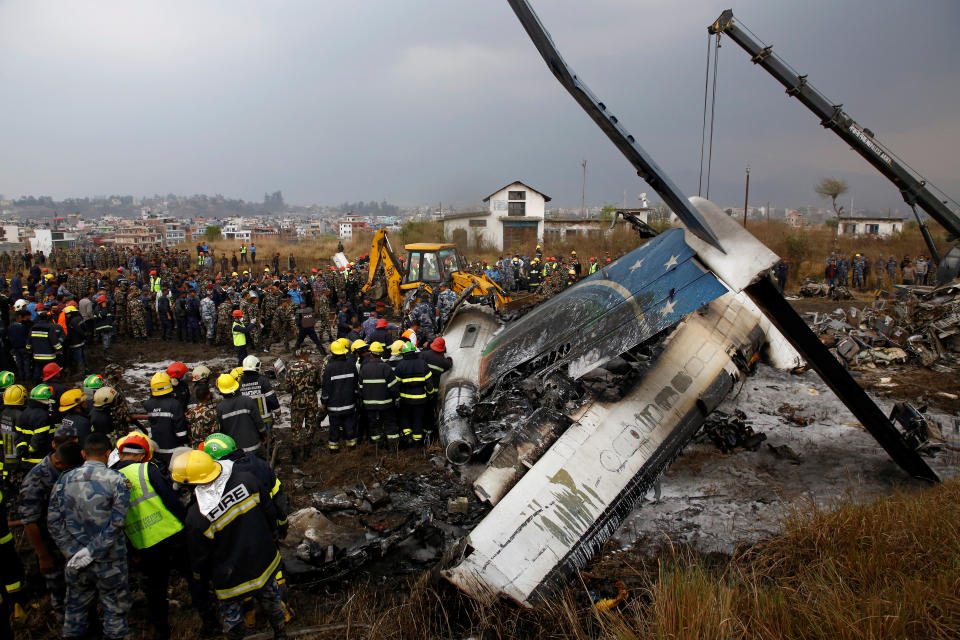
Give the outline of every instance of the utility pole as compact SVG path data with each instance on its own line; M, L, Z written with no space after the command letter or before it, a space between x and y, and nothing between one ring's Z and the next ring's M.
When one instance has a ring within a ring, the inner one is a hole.
M746 229L747 221L747 212L749 193L750 172L750 168L748 165L746 168L746 178L745 197L745 201L743 219L743 225Z
M581 206L581 218L585 218L585 189L587 166L587 160L583 159L582 163L583 173L582 191Z
M769 223L770 217L770 203L768 200L766 207L766 218Z

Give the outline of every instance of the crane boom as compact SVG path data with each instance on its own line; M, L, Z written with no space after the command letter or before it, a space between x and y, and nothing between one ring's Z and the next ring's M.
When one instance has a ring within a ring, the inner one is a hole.
M733 10L727 9L707 28L710 34L725 34L749 54L752 62L761 66L785 87L788 95L796 98L820 119L822 126L831 130L846 142L898 188L907 204L911 206L918 206L947 229L952 236L960 238L960 218L926 187L926 181L917 178L879 145L870 130L860 125L843 110L841 105L833 104L807 82L807 76L797 74L769 47L758 41L734 19Z

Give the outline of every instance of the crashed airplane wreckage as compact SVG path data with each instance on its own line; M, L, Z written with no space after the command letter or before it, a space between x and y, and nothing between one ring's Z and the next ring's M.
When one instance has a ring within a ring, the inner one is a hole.
M936 482L937 476L905 438L825 348L765 276L779 258L710 201L686 197L570 70L526 0L508 0L552 72L678 216L686 228L665 232L499 331L494 318L469 308L459 310L444 335L455 364L441 385L441 439L452 462L466 462L477 445L470 416L484 400L513 385L532 383L544 397L550 388L568 386L617 357L629 358L639 348L650 354L632 385L619 399L591 398L563 413L540 408L503 439L474 486L476 494L494 507L460 544L459 553L442 575L466 593L480 599L506 597L527 606L583 566L619 526L647 490L696 433L706 417L724 399L759 356L780 368L794 368L804 361L818 373L890 455L909 475Z

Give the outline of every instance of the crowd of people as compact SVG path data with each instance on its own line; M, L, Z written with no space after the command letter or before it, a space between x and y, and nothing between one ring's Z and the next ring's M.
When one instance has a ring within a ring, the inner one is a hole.
M915 260L906 254L899 262L892 254L887 258L880 256L874 259L864 254L856 253L852 256L834 251L827 257L824 272L825 281L832 289L838 286L849 287L862 290L874 287L880 289L897 284L912 285L925 285L936 281L936 263L920 254Z

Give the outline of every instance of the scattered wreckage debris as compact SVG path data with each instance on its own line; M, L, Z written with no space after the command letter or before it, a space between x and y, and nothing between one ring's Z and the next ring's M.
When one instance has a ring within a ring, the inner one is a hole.
M800 454L796 452L787 444L779 445L774 445L767 442L767 446L777 457L789 460L794 464L800 464L803 462L803 458Z
M755 431L746 423L746 414L740 410L736 410L732 413L716 411L707 418L703 426L703 432L722 453L731 453L738 449L756 451L766 438L764 433Z
M906 300L890 301L879 300L862 308L837 309L830 313L813 313L811 325L823 343L829 348L851 369L882 367L914 361L932 369L953 370L960 364L960 287L952 284L927 291L914 291Z
M845 300L853 298L853 294L847 287L840 285L834 285L832 288L829 284L806 278L799 289L799 295L802 297L828 297L837 300Z
M814 422L814 418L810 416L802 415L802 408L788 403L783 403L776 411L776 415L780 416L793 425L800 427L806 427Z

